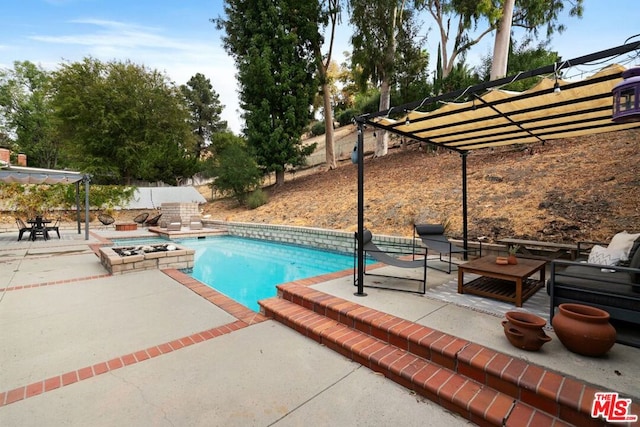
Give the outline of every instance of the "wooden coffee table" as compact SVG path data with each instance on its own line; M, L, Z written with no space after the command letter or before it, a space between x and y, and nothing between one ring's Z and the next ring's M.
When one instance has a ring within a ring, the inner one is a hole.
M458 293L468 293L483 296L514 303L518 307L539 289L544 286L546 261L522 258L518 258L518 264L512 265L502 265L496 264L496 256L486 256L458 266ZM465 284L464 279L464 272L477 274L482 276ZM539 280L528 278L536 272L540 273Z

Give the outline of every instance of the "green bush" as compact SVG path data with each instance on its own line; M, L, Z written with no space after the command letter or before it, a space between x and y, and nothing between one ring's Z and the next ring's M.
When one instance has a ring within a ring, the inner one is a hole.
M249 194L246 199L246 203L249 209L254 209L263 205L268 202L268 196L263 190L258 188Z
M354 117L361 113L358 110L354 108L350 108L339 113L337 117L337 120L341 127L350 124Z
M211 172L215 179L211 186L221 192L222 194L229 193L241 203L243 202L248 192L256 188L260 181L262 173L255 159L244 144L238 141L238 143L230 144L223 148L214 159Z
M325 132L325 123L326 122L322 121L321 122L317 122L312 125L311 130L312 135L316 136L323 135Z

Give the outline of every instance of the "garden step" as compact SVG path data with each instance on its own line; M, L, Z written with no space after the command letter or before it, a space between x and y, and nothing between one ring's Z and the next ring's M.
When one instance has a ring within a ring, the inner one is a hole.
M480 385L485 386L511 398L516 402L510 417L523 413L525 407L536 408L536 416L545 416L576 425L592 426L604 425L604 421L591 418L591 405L596 392L608 391L529 363L519 358L510 356L422 325L336 297L297 283L278 285L278 297L260 302L265 314L309 337L374 370L382 371L368 359L363 359L355 352L339 343L332 342L334 334L324 336L318 333L328 327L335 328L341 326L392 346L399 351L428 362L433 366L444 368ZM383 374L407 387L396 373ZM640 414L640 405L633 403L631 413ZM312 312L321 317L311 317ZM292 321L294 314L296 321Z
M489 386L395 346L387 342L296 304L280 298L271 298L260 302L264 314L362 365L382 374L397 383L423 396L479 425L564 425L560 420Z

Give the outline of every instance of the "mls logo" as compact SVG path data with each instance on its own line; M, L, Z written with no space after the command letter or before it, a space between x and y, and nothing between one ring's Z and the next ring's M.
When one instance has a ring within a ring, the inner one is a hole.
M594 418L601 416L608 422L634 422L638 420L638 416L636 415L630 414L631 399L618 398L618 392L597 392L593 401L591 415Z

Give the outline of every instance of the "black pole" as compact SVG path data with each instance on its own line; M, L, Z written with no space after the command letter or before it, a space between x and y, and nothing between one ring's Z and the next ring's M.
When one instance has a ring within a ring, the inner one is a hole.
M357 142L357 154L358 176L358 196L357 241L357 291L354 295L363 297L367 295L364 291L364 251L363 247L364 225L364 164L363 160L364 154L364 125L358 121Z
M461 152L462 164L462 203L463 225L463 247L465 251L463 256L464 260L468 260L468 223L467 200L467 159L468 151Z
M76 189L76 203L77 223L77 228L78 234L81 234L81 224L80 203L80 181L76 181L75 185Z
M90 212L89 199L90 179L90 175L85 175L84 179L85 187L85 240L89 240L89 216Z

